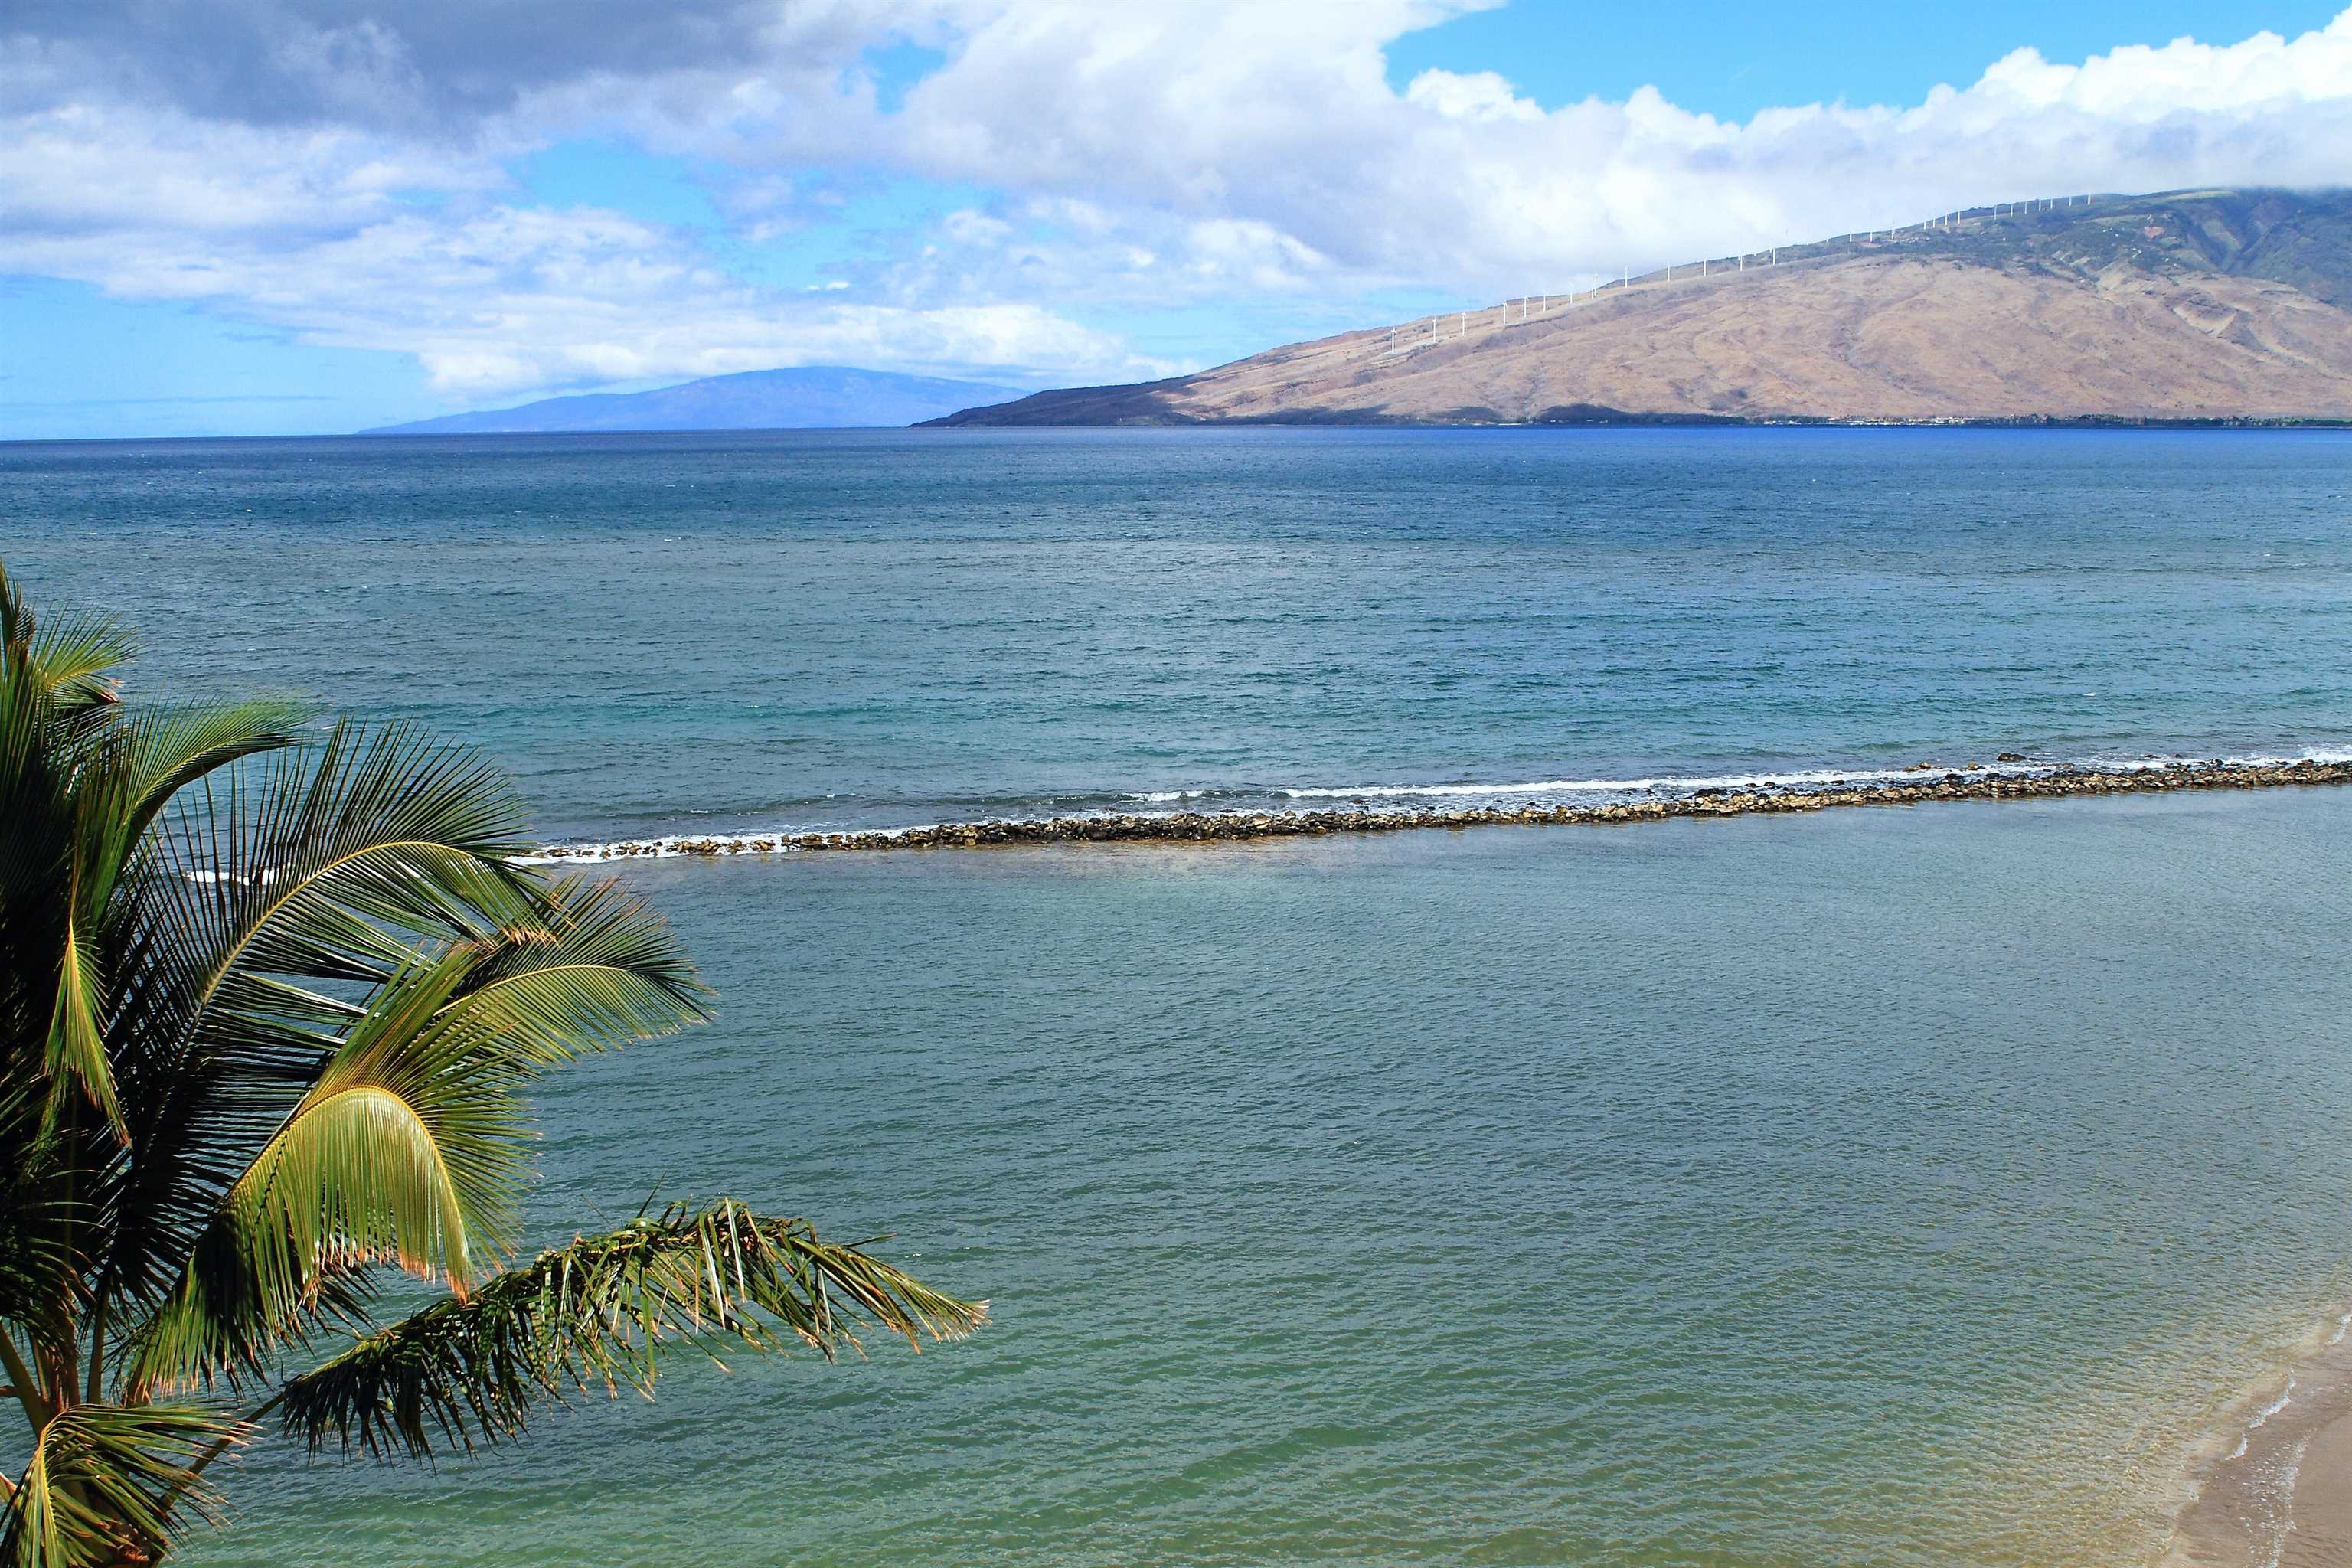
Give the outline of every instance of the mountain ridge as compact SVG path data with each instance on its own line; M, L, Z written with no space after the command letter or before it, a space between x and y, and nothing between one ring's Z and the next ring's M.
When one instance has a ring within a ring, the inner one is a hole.
M2352 194L2206 189L2139 196L2092 195L1970 210L1913 226L1677 266L1572 296L1540 296L1283 346L1197 374L1134 385L1059 389L927 422L932 426L1247 423L1475 424L1648 423L2339 423L2352 416Z
M790 428L899 427L964 407L994 393L1006 400L1024 395L1020 389L984 383L820 364L739 373L630 394L588 394L550 398L505 409L471 412L362 430L361 435L666 431Z

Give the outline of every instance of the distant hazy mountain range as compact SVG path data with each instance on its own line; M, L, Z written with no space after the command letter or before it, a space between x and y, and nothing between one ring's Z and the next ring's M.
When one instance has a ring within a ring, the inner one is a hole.
M1906 228L1691 263L1614 283L1592 295L1546 295L1287 346L1188 376L1141 384L1051 391L939 421L950 425L1084 425L1254 422L1389 424L2352 419L2352 195L2208 189L2143 196L2095 195L1978 208Z
M1022 389L987 384L836 366L808 366L728 374L640 393L582 395L548 399L509 409L461 414L362 431L365 435L657 431L902 426L973 406L1022 397Z

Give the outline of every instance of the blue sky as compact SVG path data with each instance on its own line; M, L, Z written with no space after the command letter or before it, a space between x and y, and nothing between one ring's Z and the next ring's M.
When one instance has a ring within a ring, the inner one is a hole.
M1828 100L1906 105L1919 102L1936 84L1966 85L1995 59L2024 46L2053 60L2074 61L2128 44L2158 45L2184 35L2231 42L2264 29L2290 36L2325 26L2342 7L2328 4L2200 4L2193 0L1988 0L1889 5L1880 0L1809 0L1805 5L1698 1L1668 8L1572 4L1512 5L1402 37L1390 51L1390 78L1400 86L1423 68L1500 69L1537 101L1552 108L1590 96L1618 100L1648 84L1682 107L1741 121L1768 107Z
M173 28L94 28L76 7L39 1L0 51L0 438L328 432L572 391L648 385L773 363L852 363L1035 385L1138 378L1220 362L1289 339L1589 281L1602 271L1907 220L1969 200L2226 181L2352 181L2352 20L2325 4L1733 5L1690 0L1669 10L1531 3L1467 10L1435 0L1084 5L1059 0L890 0L780 9L772 0L687 0L657 33L624 0L581 0L577 26L545 34L547 7L288 0L178 6Z

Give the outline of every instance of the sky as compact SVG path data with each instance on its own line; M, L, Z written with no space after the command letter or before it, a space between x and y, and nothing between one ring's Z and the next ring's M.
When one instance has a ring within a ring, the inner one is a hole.
M13 0L0 11L0 439L327 433L580 391L627 390L780 364L851 364L1039 387L1145 379L1218 363L1282 342L1527 293L1582 288L1620 271L1913 221L1961 205L2077 192L2352 184L2352 9L2281 0L2002 0L1601 6L1541 0Z

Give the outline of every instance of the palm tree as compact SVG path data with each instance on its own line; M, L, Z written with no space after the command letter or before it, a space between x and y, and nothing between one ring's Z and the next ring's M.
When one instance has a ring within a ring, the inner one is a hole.
M517 1436L534 1407L580 1389L653 1386L660 1349L807 1346L830 1357L874 1324L916 1343L967 1334L985 1315L866 1254L733 1201L669 1207L520 1261L518 1209L530 1130L521 1094L536 1075L580 1054L666 1034L700 1018L705 994L665 925L616 885L550 879L529 866L517 797L495 768L406 729L314 728L272 701L125 707L111 675L133 648L110 620L36 618L0 569L0 1391L29 1422L29 1455L5 1489L0 1563L16 1568L152 1563L216 1502L202 1473L269 1418L309 1444L414 1458ZM394 1268L446 1289L430 1306L379 1327L369 1310Z

